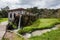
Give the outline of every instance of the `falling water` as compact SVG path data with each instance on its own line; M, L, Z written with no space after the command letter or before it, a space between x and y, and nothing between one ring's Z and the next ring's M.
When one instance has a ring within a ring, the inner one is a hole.
M21 23L21 16L23 15L20 15L19 19L19 23L18 26L19 24L18 29L20 29Z

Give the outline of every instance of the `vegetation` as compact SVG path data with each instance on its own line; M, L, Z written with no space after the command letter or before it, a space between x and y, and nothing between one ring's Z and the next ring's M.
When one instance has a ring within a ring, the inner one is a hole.
M12 22L10 22L10 26L11 24L14 29L17 28L16 24Z
M36 7L32 7L34 8L27 8L26 11L32 12L34 14L38 13L39 14L35 17L46 18L60 18L60 9L46 9L48 8L43 9L39 9ZM10 8L7 6L5 8L1 8L0 13L0 17L5 17L3 18L8 17L8 11L6 11Z
M8 20L8 18L0 18L0 22L3 22Z
M7 18L8 16L8 11L9 7L7 5L5 8L1 8L0 13L0 18Z
M60 23L60 20L58 19L54 19L56 18L52 19L53 18L50 19L49 19L45 18L47 19L39 19L34 22L33 23L32 25L24 27L24 28L19 30L18 33L21 34L28 32L33 32L31 31L37 30L49 28L54 27L54 25Z
M28 39L31 40L60 40L60 29L56 30L53 30L49 32L45 33L44 34L40 36L35 36Z
M36 7L32 7L34 8L27 8L26 10L31 12L35 14L37 13L39 14L35 17L46 18L60 18L60 9L50 9L44 8L46 9L41 8L43 9L39 9Z
M15 23L11 22L7 25L7 29L10 30L12 30L17 29L17 25Z
M31 12L32 14L36 14L35 16L31 16L29 15L27 19L27 15L23 16L21 20L21 26L25 27L24 26L31 25L33 21L37 20L38 18L60 18L60 9L47 9L46 7L45 9L38 9L37 7L33 7L33 8L27 8L26 10L29 12ZM25 19L25 16L26 16L26 19ZM29 16L30 16L30 17Z

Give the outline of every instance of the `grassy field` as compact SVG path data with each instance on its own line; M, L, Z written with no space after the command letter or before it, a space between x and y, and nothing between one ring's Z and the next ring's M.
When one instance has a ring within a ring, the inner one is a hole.
M44 33L43 35L39 36L37 36L29 38L29 40L60 40L60 29L56 30L52 30L51 32Z
M34 22L33 23L32 25L25 27L21 30L18 31L18 33L20 33L31 32L35 30L36 30L40 29L38 30L42 29L54 27L54 25L58 24L59 22L60 24L60 19L49 19L45 18L47 19L39 19Z
M0 18L0 22L3 22L8 20L8 18Z

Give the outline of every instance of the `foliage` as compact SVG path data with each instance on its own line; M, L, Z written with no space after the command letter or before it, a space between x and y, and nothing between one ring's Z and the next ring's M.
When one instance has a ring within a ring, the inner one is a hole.
M17 27L15 23L11 22L10 23L9 25L13 25L9 27L12 27L12 29L16 29Z
M36 21L32 23L32 25L24 27L22 30L21 28L22 32L19 30L18 33L20 33L23 34L21 33L31 32L35 30L37 30L49 28L54 27L54 25L58 24L59 22L60 24L60 20L58 19L40 19L36 20Z
M35 36L28 39L31 40L60 40L60 29L56 30L53 30L49 32L45 33L44 34L40 36Z
M6 10L2 10L2 16L3 18L7 18L8 16L8 12Z
M9 17L8 16L8 11L9 7L7 5L5 8L1 8L0 13L0 17L5 18Z
M36 13L38 13L38 8L36 7L32 7L34 8L27 8L26 10L35 14Z
M26 10L31 13L33 14L37 14L34 16L32 16L28 15L30 16L24 15L22 17L21 22L21 26L24 26L22 27L27 26L28 26L32 24L32 22L38 19L39 18L60 18L60 9L46 9L48 8L43 9L39 9L36 7L32 7L34 8L27 8ZM27 19L25 19L26 16Z
M34 8L27 8L26 10L34 14L38 13L39 14L35 17L44 18L60 18L60 9L46 9L48 8L43 9L39 9L36 7L32 7ZM6 11L10 8L7 6L5 8L1 8L0 15L0 17L8 17L8 11Z
M27 8L26 10L35 14L38 13L38 16L35 17L44 18L60 18L60 9L46 9L48 8L42 9L44 8L39 9L36 7L32 7L34 8Z
M3 22L8 20L8 18L0 18L0 22Z

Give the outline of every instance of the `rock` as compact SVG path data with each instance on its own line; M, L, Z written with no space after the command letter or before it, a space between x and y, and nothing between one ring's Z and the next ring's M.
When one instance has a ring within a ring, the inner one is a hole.
M32 36L39 36L43 34L44 33L52 31L49 29L45 29L43 30L37 30L31 33Z
M22 36L25 38L30 38L31 36L31 34L29 33L27 33Z

